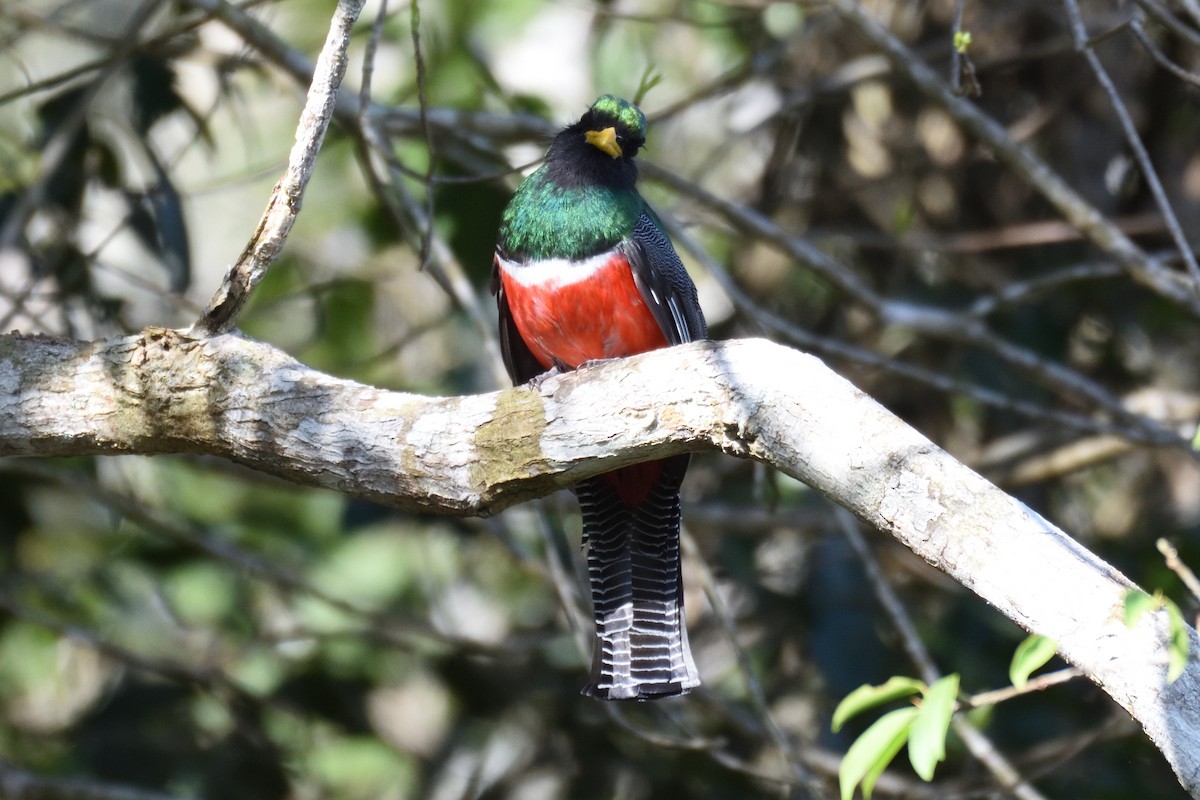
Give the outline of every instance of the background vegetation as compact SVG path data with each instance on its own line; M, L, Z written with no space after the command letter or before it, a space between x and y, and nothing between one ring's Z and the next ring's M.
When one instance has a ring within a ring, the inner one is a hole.
M869 6L689 0L644 2L428 1L365 11L347 82L379 105L331 130L287 251L255 294L241 328L330 373L405 391L458 395L502 386L487 279L499 212L556 127L575 119L601 91L633 96L652 74L658 81L641 103L652 121L642 189L671 222L717 338L764 335L816 353L950 452L1046 515L1147 588L1162 588L1194 612L1154 544L1162 536L1199 562L1200 474L1188 442L1200 412L1200 274L1193 251L1200 211L1200 14L1194 4L889 2ZM750 463L698 456L684 488L689 624L705 688L680 702L608 706L578 696L590 648L575 504L566 493L486 520L427 519L279 483L226 463L194 457L0 461L0 796L132 798L591 798L800 796L809 773L831 786L840 756L867 719L830 733L832 707L856 685L919 671L910 658L922 643L940 671L960 673L966 696L1007 685L1007 663L1023 632L891 541L863 538L822 497ZM250 234L286 155L332 2L0 2L0 328L90 338L193 322ZM1031 784L1020 797L1183 797L1163 759L1101 691L1079 678L968 715ZM877 797L1004 797L995 773L952 737L949 760L927 786L900 764L876 786ZM911 50L890 57L873 19ZM998 122L992 141L970 121L979 110Z

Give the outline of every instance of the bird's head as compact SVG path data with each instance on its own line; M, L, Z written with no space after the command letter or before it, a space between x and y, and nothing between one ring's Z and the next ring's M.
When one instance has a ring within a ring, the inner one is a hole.
M633 158L645 142L646 130L646 118L638 107L621 98L606 94L601 96L581 119L578 126L582 129L585 141L612 159Z
M578 121L558 134L547 156L560 183L596 183L633 186L637 172L632 159L646 142L646 117L637 106L623 99L607 94L601 96Z

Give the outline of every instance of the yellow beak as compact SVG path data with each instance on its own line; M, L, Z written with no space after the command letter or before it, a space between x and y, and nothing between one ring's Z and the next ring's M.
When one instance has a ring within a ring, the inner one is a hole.
M590 131L586 132L585 137L586 141L608 155L613 158L617 158L621 156L622 152L617 140L615 129L614 127L609 127L599 131Z

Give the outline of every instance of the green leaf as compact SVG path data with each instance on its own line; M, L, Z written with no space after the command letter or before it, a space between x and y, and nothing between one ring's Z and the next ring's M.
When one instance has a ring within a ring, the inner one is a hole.
M922 681L904 676L894 676L882 685L864 684L853 691L842 700L834 711L831 726L833 732L838 732L846 721L869 709L900 698L923 692L927 686Z
M925 693L916 717L912 724L908 740L909 759L915 771L925 781L932 780L936 764L945 759L945 745L948 729L955 709L959 685L959 675L951 674L936 681Z
M1057 650L1057 643L1052 639L1036 634L1031 634L1017 647L1010 664L1009 673L1010 680L1016 688L1023 689L1032 673L1046 664L1055 654Z
M955 31L953 38L953 46L956 52L960 54L964 54L972 42L972 36L970 32L966 31Z
M912 707L893 710L876 721L852 744L842 761L839 771L839 783L842 800L851 800L855 786L861 783L864 798L869 798L878 777L904 745L918 710Z
M1167 610L1169 630L1168 652L1168 682L1174 682L1183 672L1190 657L1190 639L1187 625L1178 606L1158 592L1151 596L1140 590L1134 589L1126 593L1124 602L1125 620L1128 627L1132 628L1144 614L1162 609Z
M1153 597L1138 589L1131 589L1125 594L1124 605L1125 620L1127 627L1133 628L1144 614L1158 609L1161 605L1161 598Z
M1182 675L1190 655L1190 638L1188 634L1188 627L1178 606L1170 601L1165 601L1165 606L1168 614L1169 626L1168 661L1168 669L1167 680L1171 684Z

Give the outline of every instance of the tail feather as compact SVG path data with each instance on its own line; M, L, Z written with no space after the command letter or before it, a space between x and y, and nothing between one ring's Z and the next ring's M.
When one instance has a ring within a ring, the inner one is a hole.
M688 646L684 613L679 538L679 487L688 463L687 455L666 460L661 475L637 506L626 506L612 482L599 477L583 482L575 489L581 504L596 627L596 638L591 679L583 694L604 699L641 699L684 694L701 683Z

